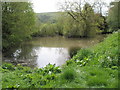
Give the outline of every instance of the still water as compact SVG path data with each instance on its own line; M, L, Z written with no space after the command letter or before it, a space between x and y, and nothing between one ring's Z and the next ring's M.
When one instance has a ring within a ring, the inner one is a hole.
M55 37L41 37L33 38L32 40L24 42L21 46L22 47L17 48L13 48L10 52L7 53L10 53L5 55L7 56L3 56L3 60L6 62L10 62L14 64L20 64L24 66L36 67L40 68L45 67L48 63L57 65L55 66L60 66L66 62L67 59L68 61L71 57L71 51L77 48L77 50L81 48L87 48L94 45L98 43L104 39L104 36L99 36L99 35L94 38L76 38L67 38L59 36Z

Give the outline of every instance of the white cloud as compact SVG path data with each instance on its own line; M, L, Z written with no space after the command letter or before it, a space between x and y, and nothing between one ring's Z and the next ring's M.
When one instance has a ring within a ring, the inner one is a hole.
M33 6L34 11L37 12L52 12L57 11L57 5L56 7L57 2L56 1L58 0L32 0Z

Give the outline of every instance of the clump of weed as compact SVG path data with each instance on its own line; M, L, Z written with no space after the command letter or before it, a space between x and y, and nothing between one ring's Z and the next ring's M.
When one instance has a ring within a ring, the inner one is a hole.
M63 69L63 73L61 75L61 79L67 81L71 81L75 80L76 76L76 72L73 68L69 67L67 67L67 69L66 67L64 71Z
M2 68L4 69L13 70L11 71L15 70L15 66L9 63L6 63L2 65Z

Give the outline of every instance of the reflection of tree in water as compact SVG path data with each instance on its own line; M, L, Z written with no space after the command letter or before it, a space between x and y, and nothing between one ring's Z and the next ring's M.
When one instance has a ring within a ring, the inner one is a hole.
M58 66L59 66L65 63L65 61L69 59L70 57L68 50L68 48L56 48L57 50L56 51L59 55L57 59L57 62Z
M31 66L33 66L35 64L36 58L34 54L35 54L34 50L33 49L34 46L31 44L23 44L21 47L21 53L19 55L18 61L21 60L25 61L23 62Z
M56 50L56 53L63 54L65 53L65 49L68 49L66 48L56 48L55 52Z
M59 65L60 65L64 64L66 60L70 59L73 55L75 55L80 48L79 47L85 48L83 47L88 46L95 44L93 43L95 43L101 38L103 38L103 35L102 37L93 39L94 38L86 39L70 39L64 40L64 38L62 38L62 40L57 39L59 40L53 39L53 41L51 37L51 39L46 38L49 40L43 40L43 38L41 42L38 38L38 42L37 43L32 41L31 43L31 41L27 43L28 42L26 42L19 47L15 48L17 47L11 49L11 50L8 51L6 55L3 56L7 56L4 58L12 61L13 59L17 64L20 63L20 64L22 63L26 63L30 65L31 66L32 66L37 63L38 56L40 58L38 59L42 58L42 59L40 63L45 61L44 58L48 57L48 62L49 62L51 58L51 61L57 63ZM39 46L43 46L43 47L41 47ZM36 55L40 55L40 56L39 56ZM16 62L15 60L16 57ZM42 45L46 45L44 46ZM39 54L43 54L41 55ZM93 41L95 42L92 42ZM65 47L67 48L64 48ZM6 58L7 57L9 58Z
M23 44L19 47L15 47L10 49L9 52L4 53L3 56L3 60L7 61L5 62L10 62L16 65L17 64L19 64L27 66L33 66L35 62L36 59L37 58L33 56L35 55L31 54L33 50L33 47L35 47L31 44L23 43L25 44Z
M81 49L81 47L71 47L67 48L56 48L55 52L56 50L56 53L58 53L64 57L65 56L67 55L65 54L69 54L71 58L72 57L76 54L77 54L77 51Z
M62 54L60 53L65 53L63 52L63 48L56 48L55 52L56 50L56 53Z
M78 50L82 49L79 47L72 47L70 48L69 48L68 52L69 50L69 54L71 58L75 55L77 54Z
M30 53L32 52L33 45L31 44L23 44L21 47L21 53L19 54L19 58L22 59L26 59L32 56L31 55Z
M59 58L65 57L67 56L67 50L68 52L67 48L56 48L55 52L58 54L59 54ZM61 57L61 56L62 56L63 57Z
M2 53L2 56L5 57L9 57L10 58L14 57L13 54L19 47L15 47L10 49L8 49L10 50L4 53Z

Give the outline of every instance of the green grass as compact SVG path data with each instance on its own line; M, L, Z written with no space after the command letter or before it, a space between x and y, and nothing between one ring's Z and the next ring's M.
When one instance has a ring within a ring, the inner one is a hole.
M71 81L75 80L76 76L76 73L74 69L72 68L74 67L66 67L65 71L64 69L60 77L61 79L67 81L67 82L71 82Z
M41 69L36 68L32 69L28 67L24 67L19 65L15 66L11 64L3 64L1 68L0 68L2 73L3 73L2 83L2 87L5 88L117 88L118 86L118 57L119 53L118 48L118 33L113 33L115 34L110 35L102 42L97 45L87 49L83 49L78 52L73 58L67 61L65 65L60 69L60 67L55 67L55 66L50 64L48 65L44 68L39 68Z
M71 82L66 79L62 79L62 78L61 74L58 79L55 82L55 86L53 87L62 88L114 88L118 87L118 70L114 70L110 68L105 68L94 66L96 67L90 66L83 66L85 67L76 66L74 63L73 68L76 71L73 71L77 73L75 73L75 77ZM69 69L68 68L72 67L70 66L69 65L67 69L66 66L64 69L65 71Z
M50 64L48 65L44 68L36 68L32 69L28 67L24 67L19 65L15 66L14 65L5 63L6 64L4 64L1 66L5 68L0 68L3 74L2 77L2 87L5 88L38 88L47 87L51 87L46 85L49 85L49 83L56 79L56 75L61 72L61 69L59 67L55 67L55 66ZM10 69L11 67L10 66L12 66L12 69L11 71ZM6 67L8 66L10 67L10 68ZM14 67L14 71L13 69Z
M97 65L98 66L105 67L114 68L112 67L116 68L114 67L118 68L118 57L119 53L118 46L118 33L114 33L114 34L108 36L104 41L105 42L102 42L97 45L87 49L83 49L78 52L77 55L74 56L71 60L67 61L67 65L74 62L79 65L81 66L85 66L86 64L92 66L93 64L93 66Z

